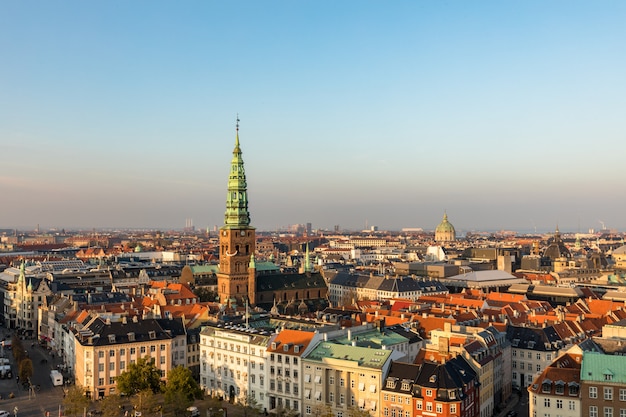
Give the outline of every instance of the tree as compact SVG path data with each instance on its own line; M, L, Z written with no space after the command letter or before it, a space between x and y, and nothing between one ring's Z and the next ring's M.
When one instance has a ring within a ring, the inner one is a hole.
M164 406L166 411L168 415L172 415L177 416L185 414L186 408L191 405L192 402L189 400L185 392L179 391L166 391L165 396L165 402Z
M258 417L261 413L261 407L253 396L249 395L243 395L239 400L239 405L243 408L244 417Z
M29 379L33 374L33 365L31 359L27 358L23 358L19 364L19 373L18 373L20 380L24 381L28 381Z
M167 403L169 396L177 395L179 393L183 393L190 406L194 399L203 399L203 391L193 377L191 372L189 369L182 366L177 366L168 373L167 383L165 387L165 398Z
M105 397L101 400L101 409L104 417L120 417L120 411L122 404L122 400L119 394L112 394Z
M293 409L287 408L286 408L281 405L277 407L274 411L276 417L297 417L298 415L298 411Z
M348 417L369 417L371 416L370 412L364 409L360 409L359 407L349 407L348 410Z
M333 417L334 415L331 406L327 404L322 405L320 404L321 405L316 405L313 409L313 415L316 417Z
M155 411L158 406L156 395L154 393L151 389L145 389L138 392L130 400L135 410L141 412L143 416L151 412Z
M128 395L133 395L145 390L150 390L154 393L160 392L161 388L161 376L160 372L155 366L150 357L146 356L145 358L139 358L136 363L129 364L127 370L119 375L116 380L118 392Z
M90 401L84 394L83 388L79 385L75 385L68 388L65 394L63 401L64 410L65 410L64 414L70 416L82 416L85 409L90 405Z

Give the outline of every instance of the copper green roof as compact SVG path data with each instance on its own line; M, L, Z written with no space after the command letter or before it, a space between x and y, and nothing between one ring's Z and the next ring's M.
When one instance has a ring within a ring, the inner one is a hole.
M626 383L626 356L610 355L603 354L596 352L583 352L583 356L580 377L581 381L589 381L607 383Z
M203 274L218 273L219 271L219 265L206 264L204 265L194 265L190 266L191 269L193 274Z
M454 227L448 220L447 214L444 213L443 219L441 223L437 226L436 231L437 232L455 232L455 228Z
M357 365L363 367L381 369L390 358L392 351L388 350L366 348L357 346L347 345L342 345L329 342L320 342L311 352L306 358L307 360L323 362L327 359L335 359L353 362Z
M236 229L249 228L250 224L250 214L248 210L247 189L247 185L243 160L240 146L238 132L239 126L237 118L237 129L235 145L231 162L231 166L228 183L225 218L223 229Z
M377 349L382 349L383 346L394 346L402 343L406 343L408 339L394 332L390 331L387 333L382 333L377 329L373 329L369 331L356 333L351 335L351 339L348 339L347 336L341 338L333 339L336 343L344 345L351 345L353 341L357 346L361 347Z

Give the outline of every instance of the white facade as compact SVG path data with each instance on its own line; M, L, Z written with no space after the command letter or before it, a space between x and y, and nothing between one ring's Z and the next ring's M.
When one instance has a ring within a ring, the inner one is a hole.
M250 333L241 330L209 327L203 330L200 335L200 385L207 394L220 397L238 402L244 402L251 398L263 409L268 409L268 398L266 394L268 387L268 375L266 350L270 336L268 334Z

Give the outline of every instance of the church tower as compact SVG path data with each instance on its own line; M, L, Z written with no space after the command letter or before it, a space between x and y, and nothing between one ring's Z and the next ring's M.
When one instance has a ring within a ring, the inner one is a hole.
M224 226L220 227L220 267L217 276L219 301L224 304L243 303L247 300L251 305L255 305L256 280L253 255L255 251L255 229L250 226L250 215L248 209L247 186L242 153L239 142L239 119L237 119L236 130L236 138L228 183L225 218Z

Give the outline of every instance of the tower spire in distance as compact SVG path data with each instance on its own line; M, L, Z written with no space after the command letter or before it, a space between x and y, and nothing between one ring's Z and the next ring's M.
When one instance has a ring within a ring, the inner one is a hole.
M236 124L236 137L228 184L224 227L229 228L237 228L248 227L250 224L250 215L248 210L247 187L244 165L239 139L239 124L240 120L237 115Z

